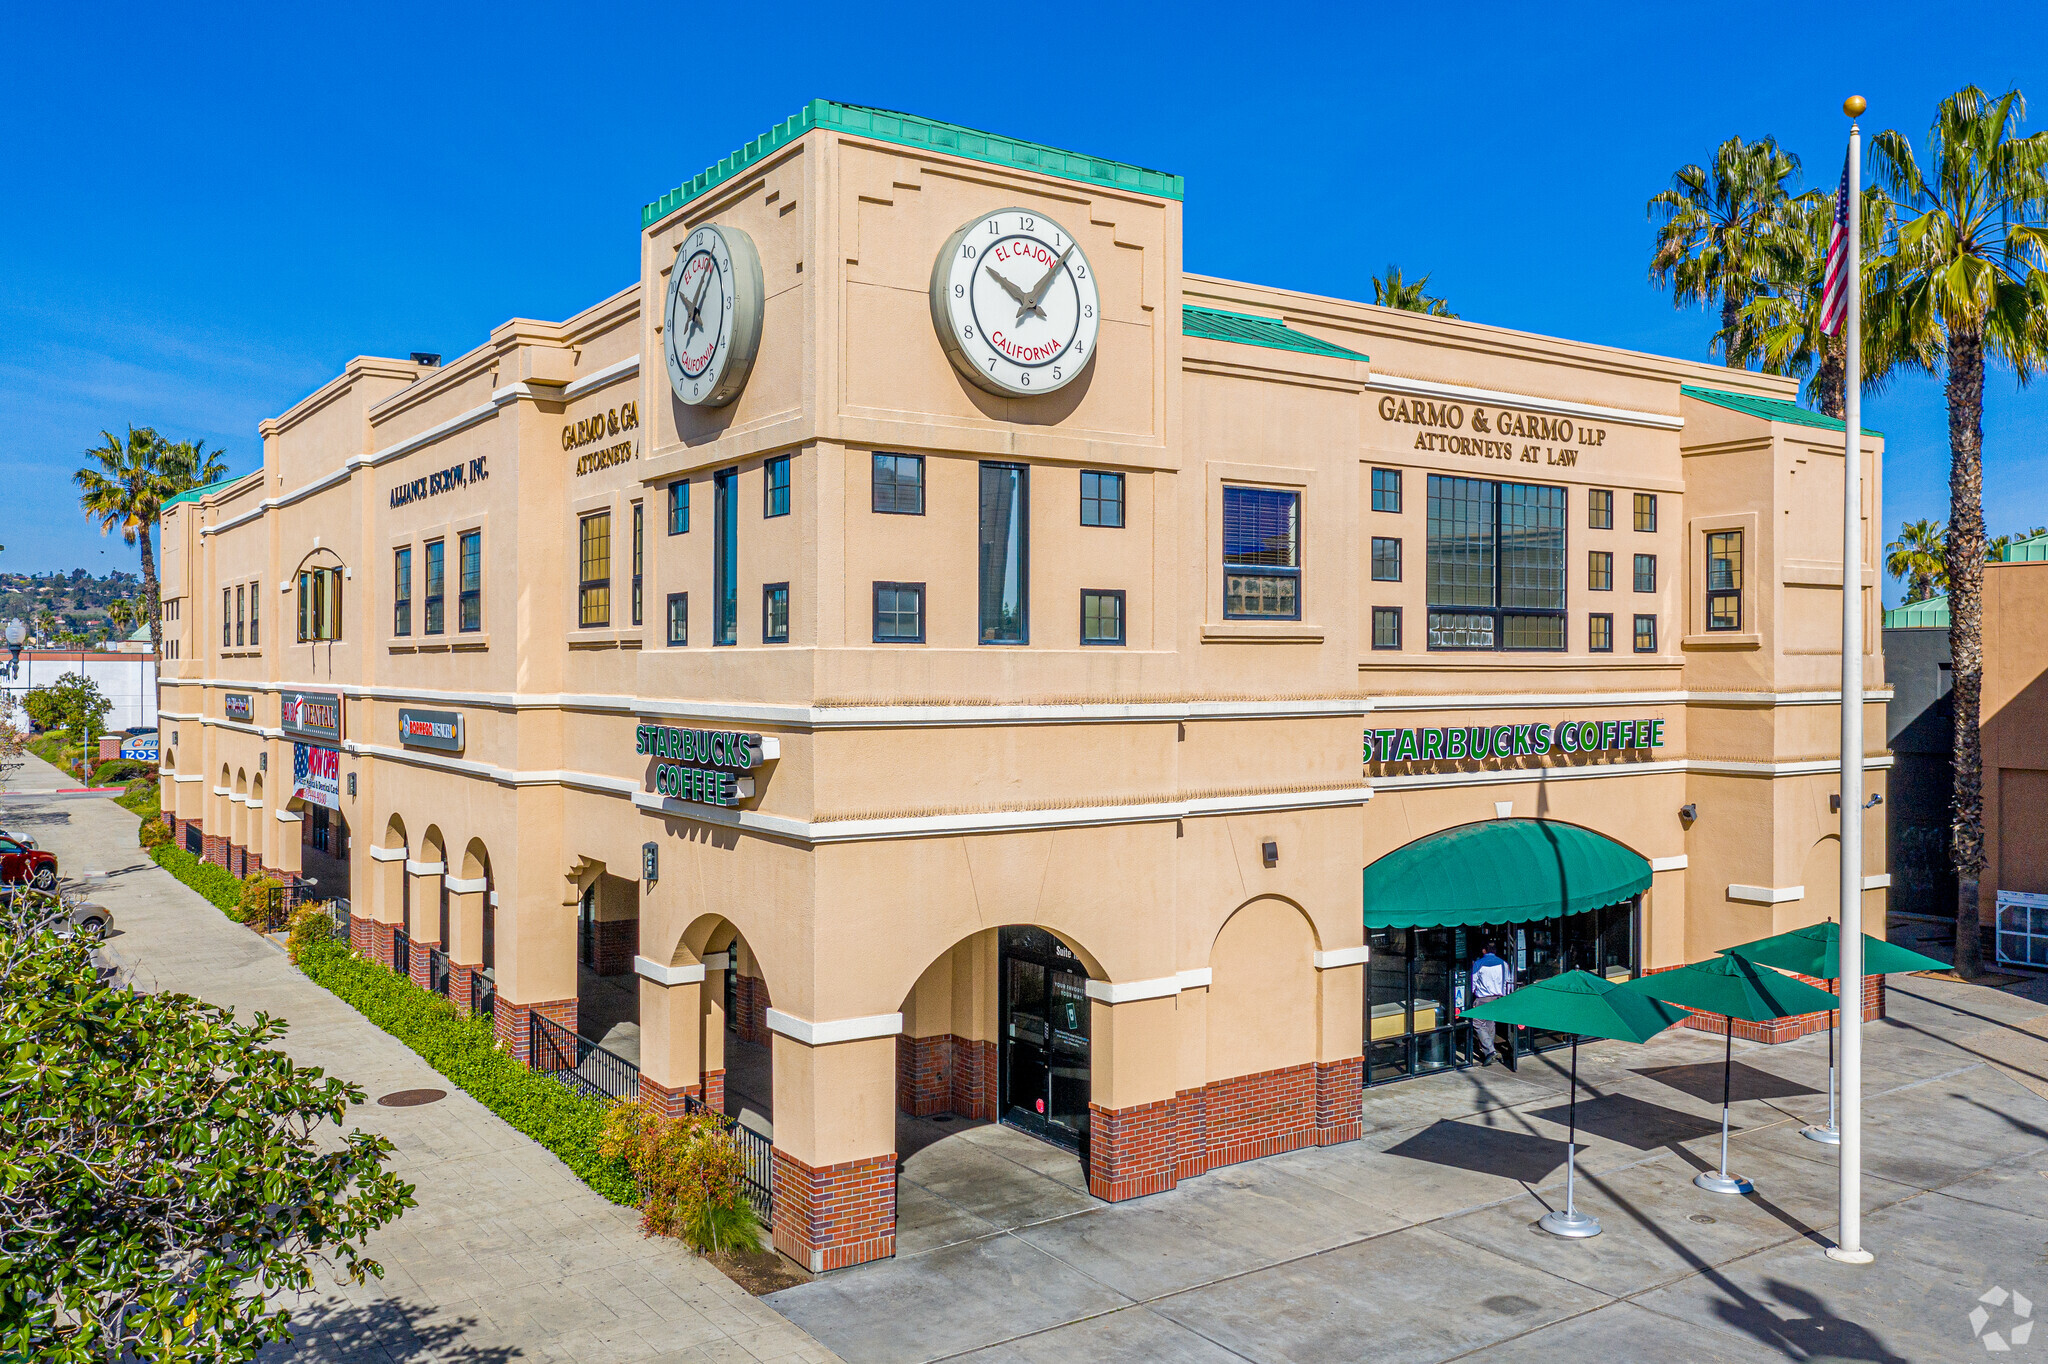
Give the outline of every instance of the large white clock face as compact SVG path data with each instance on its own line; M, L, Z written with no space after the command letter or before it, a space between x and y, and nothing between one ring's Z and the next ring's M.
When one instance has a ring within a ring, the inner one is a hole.
M1100 325L1100 303L1092 266L1073 238L1060 224L1036 211L1008 207L973 220L955 232L935 261L931 284L931 308L935 326L953 364L982 387L1003 396L1028 396L1057 390L1077 377L1093 357Z
M760 334L763 305L762 278L758 255L748 235L738 229L707 224L692 231L678 252L669 282L664 320L664 346L672 390L683 403L701 406L721 406L737 397L751 369Z

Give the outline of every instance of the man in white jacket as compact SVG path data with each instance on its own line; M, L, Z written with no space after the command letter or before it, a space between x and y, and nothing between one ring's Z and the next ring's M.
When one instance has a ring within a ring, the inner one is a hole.
M1491 941L1482 943L1482 955L1473 960L1470 970L1470 992L1475 1004L1481 1004L1509 993L1513 987L1511 970L1506 961L1495 953ZM1473 1019L1472 1023L1482 1065L1490 1066L1497 1058L1496 1026L1491 1020Z

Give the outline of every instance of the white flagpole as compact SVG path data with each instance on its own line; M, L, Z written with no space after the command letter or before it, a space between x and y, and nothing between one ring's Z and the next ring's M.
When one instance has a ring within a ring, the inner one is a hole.
M1854 121L1867 107L1862 97L1851 97L1843 107L1852 120L1847 151L1845 380L1845 485L1843 515L1843 596L1840 713L1840 1008L1839 1221L1837 1244L1826 1252L1833 1259L1861 1265L1874 1257L1862 1247L1860 1232L1861 1007L1863 991L1862 948L1864 750L1863 723L1863 623L1860 428L1861 343L1860 128Z

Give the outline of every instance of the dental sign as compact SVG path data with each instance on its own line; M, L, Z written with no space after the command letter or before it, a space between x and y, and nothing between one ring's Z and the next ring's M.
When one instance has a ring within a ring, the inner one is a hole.
M698 804L729 807L754 794L754 779L743 774L775 754L776 741L751 733L687 729L642 724L636 727L636 755L655 758L649 777L649 789L659 796Z
M1627 752L1663 747L1665 720L1651 720L1595 721L1410 729L1366 730L1364 736L1364 762L1371 763L1454 761L1580 753Z

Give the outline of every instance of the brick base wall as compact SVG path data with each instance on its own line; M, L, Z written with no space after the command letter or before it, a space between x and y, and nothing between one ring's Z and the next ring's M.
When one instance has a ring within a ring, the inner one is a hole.
M439 945L413 941L410 946L409 957L409 976L412 982L421 989L431 991L431 962L430 949Z
M297 908L304 900L300 874L260 866L256 869L264 876L278 881L283 885L282 902L287 913Z
M776 1247L816 1274L892 1256L895 1251L897 1160L894 1152L820 1168L810 1167L778 1147L774 1149L773 1241Z
M389 969L394 969L396 925L370 920L369 925L369 959Z
M712 1113L722 1113L724 1096L724 1071L704 1072L699 1084L673 1088L654 1082L643 1073L640 1077L638 1099L666 1117L680 1116L684 1111L684 1099L689 1096L700 1098Z
M600 975L611 976L627 974L633 970L633 960L639 949L639 919L597 920L592 926L592 969Z
M738 974L735 981L734 996L736 1030L741 1040L764 1045L771 1045L771 1034L765 1022L765 1012L772 1004L765 980Z
M946 1034L923 1038L897 1036L897 1108L919 1118L947 1112L964 1118L995 1119L998 1110L997 1045L992 1041L977 1041Z
M1734 1036L1740 1040L1772 1045L1789 1042L1811 1034L1826 1033L1832 1019L1828 1010L1773 1020L1759 1024L1733 1019ZM1885 979L1879 975L1866 975L1863 984L1863 1020L1870 1023L1886 1016ZM1690 1011L1680 1026L1717 1036L1725 1035L1730 1021L1723 1016L1697 1011ZM1797 980L1839 994L1839 981L1798 975Z
M713 1113L723 1113L725 1098L725 1071L720 1069L703 1072L702 1096L707 1106Z
M202 859L224 868L228 867L228 858L229 842L224 836L204 834Z
M1363 1134L1362 1114L1363 1056L1316 1064L1316 1144L1324 1146L1358 1140Z
M494 1006L494 1034L498 1046L524 1065L531 1065L529 1015L536 1010L547 1018L572 1032L577 1028L578 1002L575 998L526 1004L512 1003L500 995Z
M373 958L372 922L367 917L351 915L349 922L349 947L353 954L368 959Z
M459 1018L470 1016L474 974L482 968L475 965L467 965L455 962L451 959L449 966L449 997Z

